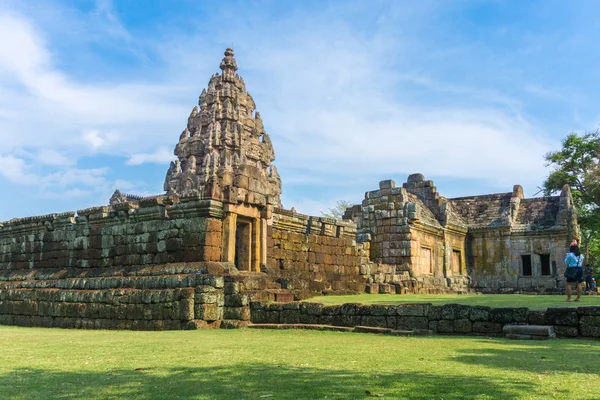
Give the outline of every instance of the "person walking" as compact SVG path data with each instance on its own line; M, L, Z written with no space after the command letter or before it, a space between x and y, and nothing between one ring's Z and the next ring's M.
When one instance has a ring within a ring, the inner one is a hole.
M565 259L566 270L564 274L566 278L566 286L567 302L571 302L572 292L572 283L576 283L577 291L577 296L575 301L579 301L582 293L583 271L583 261L584 257L581 253L576 241L570 244L569 252Z

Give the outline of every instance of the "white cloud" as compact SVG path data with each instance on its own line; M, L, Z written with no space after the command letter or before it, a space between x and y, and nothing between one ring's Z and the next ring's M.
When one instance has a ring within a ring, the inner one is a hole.
M107 168L83 169L69 168L56 172L52 173L44 177L42 185L44 187L65 187L77 185L95 187L106 185L106 180L105 176L107 172Z
M149 128L161 129L173 122L173 116L181 112L181 108L159 99L167 98L180 89L166 85L123 82L116 84L90 84L76 82L53 65L53 58L47 48L46 37L34 27L33 22L13 14L0 14L0 38L10 38L10 40L0 40L0 90L6 90L11 95L10 102L0 100L0 108L6 117L0 122L0 131L10 131L12 136L16 136L18 130L29 124L28 119L34 118L38 124L45 120L44 129L27 131L27 146L47 145L52 131L60 131L61 135L51 136L54 146L72 146L84 130L84 139L94 150L100 147L113 152L125 151L130 147L118 145L114 131L117 126L128 132L120 142L135 142L145 130L148 137L159 133ZM32 115L30 110L37 106L36 113ZM136 131L131 130L131 126L137 126Z
M390 175L417 172L433 175L474 179L485 178L499 186L511 187L515 183L532 184L541 182L545 170L541 156L553 146L550 141L541 137L537 128L519 113L496 108L490 102L474 101L467 105L427 108L396 98L394 80L395 72L381 63L389 49L378 47L377 41L361 43L353 39L348 32L336 40L336 49L326 46L330 36L314 30L312 36L291 46L281 46L275 50L266 43L257 44L261 49L250 62L255 68L264 70L269 79L265 89L259 89L262 99L255 95L257 106L273 139L279 165L302 166L317 174L321 171L331 171L352 176L368 173ZM482 90L451 88L461 96L482 98ZM518 108L518 102L498 96L492 102L501 101ZM249 90L254 91L252 81L247 79ZM242 68L246 62L239 58L238 63ZM271 91L277 93L276 97L267 95ZM451 89L441 88L445 93Z
M92 194L92 190L85 190L77 188L61 191L43 191L36 196L43 199L54 199L59 200L79 198L87 197Z
M44 165L55 166L69 166L75 164L75 159L67 157L61 154L57 150L51 149L39 149L35 158L37 162Z
M97 44L134 54L142 64L111 64L110 56L103 60L108 71L114 73L122 66L140 69L139 78L108 76L103 79L92 79L70 72L68 54L53 51L56 38L39 26L40 13L0 13L0 121L1 175L12 182L32 184L43 181L64 189L85 191L95 186L112 192L114 179L105 169L77 168L78 157L93 154L121 156L127 165L164 164L166 169L173 156L170 150L185 125L187 114L212 73L217 71L223 48L235 40L239 71L253 95L274 145L284 184L297 188L320 187L331 176L339 190L348 193L364 175L398 179L412 172L488 183L509 190L515 182L531 187L540 183L545 173L543 153L559 145L525 111L527 102L512 91L505 91L490 78L488 84L470 84L468 79L455 80L435 69L449 55L478 50L472 46L427 48L420 34L428 32L441 9L425 1L413 6L392 6L369 30L346 19L349 13L362 22L361 6L347 4L320 8L318 12L296 11L272 19L252 10L251 6L238 4L240 18L223 27L216 13L210 39L206 34L207 27L191 29L169 25L154 27L152 41L128 31L109 1L99 1L91 14L57 12L55 24L69 24L68 35L82 37L79 47L95 53ZM305 200L304 194L289 193L290 204L300 212L317 215L335 203L329 194L315 194L316 200ZM552 99L553 88L525 83L522 89ZM135 193L136 188L114 182L116 186ZM56 168L37 174L42 164ZM227 15L230 5L226 5L219 12ZM85 49L85 38L95 45ZM147 63L146 52L155 56ZM485 71L483 60L476 66ZM420 68L419 56L427 67Z
M160 164L168 166L171 161L175 158L172 151L165 147L159 147L155 152L151 153L143 153L133 154L126 163L128 165L141 165L147 163L153 163Z
M303 214L311 216L321 216L331 208L335 205L336 200L327 200L323 201L311 199L306 197L292 198L288 199L284 196L282 199L283 204L286 209L294 208L297 213Z
M39 177L29 171L30 168L24 160L10 155L4 155L0 154L0 175L10 182L19 185L32 185L39 182Z
M123 142L122 137L117 133L113 131L104 131L96 129L90 129L84 131L82 136L83 142L87 144L92 151L105 150L111 151L116 146L121 142Z

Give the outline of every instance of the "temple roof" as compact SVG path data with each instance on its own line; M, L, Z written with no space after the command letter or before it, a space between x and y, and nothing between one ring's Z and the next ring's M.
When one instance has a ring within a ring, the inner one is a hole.
M470 226L476 227L507 224L502 217L509 211L512 193L502 193L476 196L472 196L448 199L465 222Z
M168 194L194 195L221 200L233 203L246 203L260 206L271 205L280 206L281 181L273 162L275 157L270 138L266 132L252 96L247 92L244 80L236 72L238 68L232 48L227 48L220 65L222 73L213 75L199 97L198 105L192 109L187 125L181 134L174 151L177 160L172 162L166 177L164 187Z

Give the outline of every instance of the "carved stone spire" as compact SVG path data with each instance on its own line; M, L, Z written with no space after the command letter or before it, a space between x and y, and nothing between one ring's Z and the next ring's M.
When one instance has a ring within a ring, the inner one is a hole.
M224 82L232 82L235 77L235 73L238 69L232 48L227 48L224 54L226 56L221 60L220 68L223 72L222 77Z
M280 207L281 181L275 167L272 163L275 159L273 147L253 100L247 91L243 79L235 73L238 69L232 48L228 48L220 65L222 73L211 76L207 87L199 96L198 107L194 107L174 152L178 159L176 164L171 165L165 181L165 189L169 194L188 195L198 195L232 203L243 203L261 206L269 204Z

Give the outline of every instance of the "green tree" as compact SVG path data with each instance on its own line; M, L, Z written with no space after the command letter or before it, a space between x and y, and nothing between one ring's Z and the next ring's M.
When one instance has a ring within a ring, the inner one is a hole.
M562 141L562 149L545 155L547 166L552 167L552 171L544 182L542 189L546 195L550 195L560 190L566 184L570 185L572 192L581 230L583 249L589 262L596 262L600 260L600 208L600 166L599 162L600 148L600 135L598 131L581 134L571 133Z
M327 212L322 212L322 216L330 218L335 219L342 219L346 209L353 206L353 203L350 202L345 200L338 200L333 207L329 208Z

